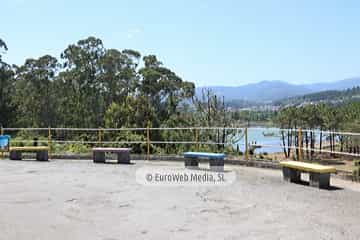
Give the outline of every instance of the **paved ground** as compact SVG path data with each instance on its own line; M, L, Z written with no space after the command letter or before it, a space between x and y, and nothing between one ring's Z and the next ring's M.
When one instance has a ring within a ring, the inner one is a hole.
M237 174L237 180L230 186L203 186L193 187L185 186L157 187L140 185L135 178L137 169L145 166L162 166L171 169L182 169L182 162L145 162L139 161L132 165L94 164L90 161L55 161L47 163L31 161L16 161L0 160L0 240L42 239L46 240L83 239L115 240L132 239L299 239L360 239L360 188L357 184L332 178L332 185L337 187L330 191L317 189L304 185L292 184L282 181L281 171L244 167L226 166Z

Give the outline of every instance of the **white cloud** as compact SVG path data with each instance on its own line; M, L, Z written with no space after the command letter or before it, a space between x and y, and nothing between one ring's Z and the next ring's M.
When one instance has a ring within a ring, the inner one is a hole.
M140 28L135 28L128 30L128 31L126 35L127 35L127 38L132 39L142 34L143 30Z

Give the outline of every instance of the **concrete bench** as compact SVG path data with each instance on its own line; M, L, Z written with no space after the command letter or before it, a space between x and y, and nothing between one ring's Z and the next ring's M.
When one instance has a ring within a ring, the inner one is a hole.
M224 159L226 155L222 153L217 153L197 152L186 152L182 155L184 155L185 167L190 168L197 168L199 165L199 159L209 159L210 170L211 169L216 170L224 170Z
M118 163L126 164L130 164L130 154L131 148L93 148L93 159L94 163L105 163L105 154L108 153L113 153L117 154L117 157Z
M310 186L321 188L329 188L330 184L330 173L336 173L336 168L328 166L324 166L319 164L308 163L295 161L284 161L279 163L282 167L283 175L284 180L291 182L301 182L301 173L304 172L309 173L309 180Z
M22 160L22 153L25 152L35 152L36 154L36 160L39 161L48 161L48 157L49 147L43 146L34 147L36 146L30 146L32 147L10 147L10 160Z

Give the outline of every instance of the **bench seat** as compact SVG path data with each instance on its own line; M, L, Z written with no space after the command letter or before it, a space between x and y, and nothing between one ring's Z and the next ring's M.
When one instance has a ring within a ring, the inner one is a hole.
M31 152L44 151L48 151L49 149L49 147L45 146L26 146L24 147L10 147L10 151L14 151L27 152Z
M198 152L186 152L182 155L184 155L185 167L192 168L198 168L199 164L199 159L209 159L209 161L210 169L215 170L224 170L224 159L226 155L223 153L218 153Z
M102 147L92 148L93 152L93 159L94 163L104 163L106 162L105 155L107 153L116 153L117 155L118 164L119 163L126 164L130 164L130 154L131 148L116 148L110 147L106 148Z
M48 157L49 147L45 146L27 146L23 147L10 147L9 152L10 150L10 160L22 160L22 153L25 152L35 152L36 154L36 160L39 161L48 161Z
M301 172L309 173L310 179L310 186L321 188L330 188L330 173L336 173L336 168L329 166L325 166L318 164L310 163L295 161L284 161L279 163L282 167L284 180L292 182L301 182Z

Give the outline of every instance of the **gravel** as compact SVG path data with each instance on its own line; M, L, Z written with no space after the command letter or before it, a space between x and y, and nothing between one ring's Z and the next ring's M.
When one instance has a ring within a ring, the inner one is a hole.
M331 180L332 190L322 190L310 187L305 184L296 184L284 182L280 170L235 166L225 166L226 170L237 174L234 184L223 186L148 186L140 184L135 177L138 169L146 167L158 167L181 171L184 167L182 162L156 162L136 161L134 165L97 164L84 160L61 160L48 162L0 160L0 239L8 240L37 239L51 240L78 239L120 240L127 239L300 239L360 239L360 184L333 178Z

